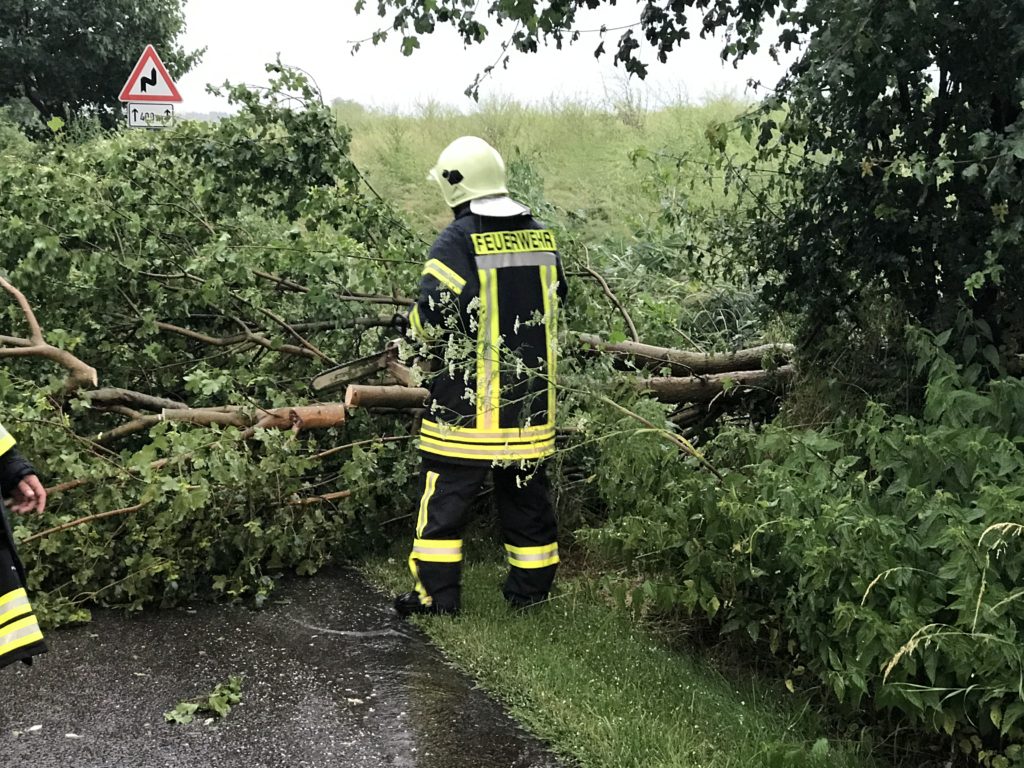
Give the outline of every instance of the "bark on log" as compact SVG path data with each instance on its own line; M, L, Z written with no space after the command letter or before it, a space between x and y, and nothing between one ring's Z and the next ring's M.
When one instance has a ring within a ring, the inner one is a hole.
M345 421L345 405L335 403L331 404L265 409L247 409L227 410L223 408L199 409L192 408L163 410L162 419L168 421L178 421L201 426L221 425L242 428L264 428L291 429L297 432L304 430L324 428L342 425Z
M106 387L99 389L85 392L80 395L88 401L92 407L103 409L112 409L119 406L126 406L147 411L159 412L174 409L188 409L187 404L167 398L159 397L120 388Z
M385 364L386 369L402 387L412 387L412 372L411 368L395 360L388 359Z
M710 401L723 392L728 380L735 387L763 388L774 391L791 379L796 371L792 366L784 366L772 371L733 371L716 375L685 377L654 377L638 380L637 385L660 401L668 403L697 403ZM429 395L428 389L420 388L410 388L396 385L388 386L356 385L347 386L345 404L349 408L355 407L422 408Z
M346 390L345 407L362 407L366 408L382 406L396 408L422 408L429 396L428 390L424 388L413 388L397 385L391 386L349 385Z
M787 365L772 371L736 371L700 377L654 377L640 380L639 384L643 390L651 394L659 400L668 403L697 403L710 401L725 391L726 381L732 382L733 387L750 387L776 391L795 375L795 367Z
M346 410L343 404L332 403L276 409L271 409L256 425L267 428L292 429L297 432L305 430L329 428L343 424L346 419Z
M697 374L712 374L756 370L761 369L765 355L775 354L787 362L792 356L794 348L791 344L763 345L722 354L709 354L655 346L634 342L613 343L604 341L595 335L582 333L577 336L583 345L610 354L639 368L654 369L668 366L674 376L687 376Z
M352 490L344 490L342 491L334 492L315 496L299 498L288 501L287 504L293 506L302 506L322 503L340 500L352 496Z

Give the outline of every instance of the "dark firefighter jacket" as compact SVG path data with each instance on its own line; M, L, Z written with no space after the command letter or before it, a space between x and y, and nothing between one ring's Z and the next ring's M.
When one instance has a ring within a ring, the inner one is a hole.
M25 591L25 570L16 552L11 527L6 510L0 500L0 668L19 660L30 663L32 657L45 652L47 648ZM14 447L15 439L0 425L0 487L3 497L8 497L24 477L36 472Z
M453 463L469 463L542 459L554 452L558 306L568 292L553 234L528 215L510 218L480 217L464 206L457 210L455 219L436 239L423 270L418 300L409 317L410 332L419 340L431 342L432 372L427 383L432 399L421 428L420 451Z

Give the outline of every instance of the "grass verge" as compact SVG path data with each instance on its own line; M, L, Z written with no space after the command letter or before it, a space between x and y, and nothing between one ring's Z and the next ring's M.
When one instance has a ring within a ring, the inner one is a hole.
M504 571L498 562L468 565L464 579L463 614L455 619L421 618L415 620L450 659L506 704L512 714L561 754L571 756L583 768L797 768L816 766L835 768L878 768L879 764L857 746L826 740L817 717L796 697L782 698L768 681L755 678L738 687L704 660L665 649L627 617L609 607L589 580L579 575L563 579L552 602L526 615L510 614L498 590ZM407 591L409 574L400 558L371 560L363 568L369 578L388 590Z

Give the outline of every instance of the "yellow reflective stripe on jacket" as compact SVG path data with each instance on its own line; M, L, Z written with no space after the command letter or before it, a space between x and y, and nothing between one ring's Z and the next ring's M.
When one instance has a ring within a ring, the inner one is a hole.
M452 563L462 561L462 540L444 540L415 538L411 557L422 562L431 562Z
M20 588L8 593L0 598L0 628L7 623L28 613L31 613L31 606L26 591L22 588Z
M497 429L500 409L500 364L499 355L500 333L496 271L480 269L479 274L481 307L478 333L477 352L477 380L476 403L477 424L484 429Z
M448 288L456 295L460 295L465 285L466 281L453 270L439 260L435 259L431 259L426 262L423 270L423 274L435 277L439 282Z
M441 440L422 435L418 444L421 451L444 457L488 461L506 461L529 460L544 458L553 454L555 450L555 438L522 444L471 444Z
M415 338L422 339L426 339L426 334L419 315L418 306L415 306L409 316L409 321L411 329Z
M546 567L560 562L557 542L547 545L528 547L517 547L505 543L505 548L508 554L508 561L510 565L525 569L534 569Z
M517 253L539 251L557 251L557 246L554 236L549 230L537 229L476 233L471 235L475 253L479 255L502 253Z
M557 298L553 294L557 281L557 266L540 266L540 273L543 295L544 318L546 339L547 385L548 404L547 408L549 421L554 422L555 416L556 396L557 346L556 342L557 322Z
M7 453L16 443L16 442L12 435L0 424L0 455Z
M43 636L34 616L31 615L0 628L0 658L9 653L18 649L43 640Z
M489 399L492 408L488 413L488 418L478 426L483 429L494 429L499 428L501 404L501 376L500 372L501 358L501 346L502 342L500 326L500 312L498 294L498 276L494 270L490 270L490 305L492 309L489 316L489 320L491 328L490 335L493 346L491 352L493 360L493 372L488 382L490 390Z
M428 510L429 502L435 491L439 473L432 471L428 471L426 475L424 492L421 498L418 513L416 532L417 538L422 537L425 528L428 521Z
M464 427L438 423L424 418L421 425L421 435L444 441L455 441L474 444L481 443L499 443L520 444L551 440L555 435L555 426L551 423L541 425L490 430L473 427Z

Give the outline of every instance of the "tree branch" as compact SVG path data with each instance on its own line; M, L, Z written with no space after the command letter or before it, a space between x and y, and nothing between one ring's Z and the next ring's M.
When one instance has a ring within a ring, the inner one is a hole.
M189 407L186 403L166 398L154 396L139 392L120 388L108 387L82 393L81 397L89 402L92 407L107 410L112 410L126 406L159 413L166 409L185 409Z
M791 344L768 344L735 351L730 353L710 354L649 345L637 342L626 342L616 343L606 342L596 335L580 333L576 336L583 345L612 355L639 368L652 369L669 367L674 375L706 374L763 369L764 357L775 355L783 361L788 361L796 350Z
M589 266L584 266L583 269L598 281L602 288L605 294L622 315L634 342L639 342L639 336L636 328L629 314L610 288L605 279L597 272Z
M398 306L410 306L416 302L412 298L397 297L379 294L369 294L354 292L343 289L343 292L336 297L341 300L385 304L392 304ZM276 283L283 288L298 293L308 293L309 289L305 286L286 278L282 278L272 274L258 270L252 270L253 274L263 279Z
M249 331L226 337L213 337L203 333L160 321L156 321L156 327L165 332L174 333L213 346L224 347L247 343L255 344L269 350L313 359L317 357L312 351L292 345L284 344L276 345L268 338L262 334Z
M90 522L111 517L133 513L145 506L148 502L142 502L135 505L79 518L63 524L42 531L32 535L23 540L20 544L26 544L38 539Z
M15 298L23 313L29 328L29 338L2 337L2 341L13 345L0 348L0 358L11 357L42 357L58 364L70 372L64 384L67 391L73 391L87 384L95 387L99 381L96 370L79 359L71 353L53 346L46 342L40 325L30 304L24 294L4 278L0 276L0 286Z
M352 495L352 491L347 490L335 492L315 496L300 498L288 501L287 504L291 506L300 506L323 503L347 498Z

